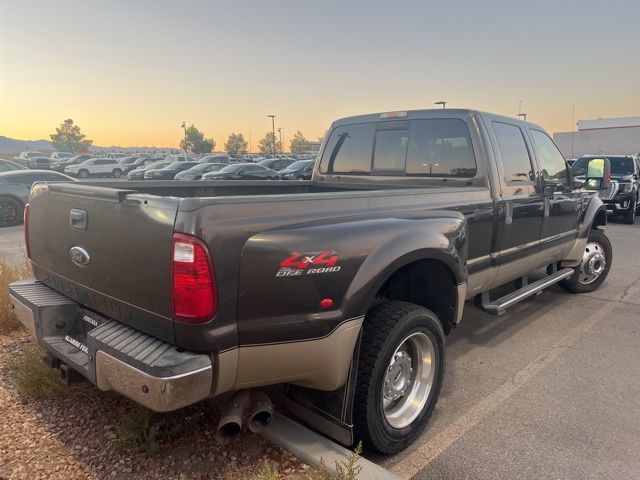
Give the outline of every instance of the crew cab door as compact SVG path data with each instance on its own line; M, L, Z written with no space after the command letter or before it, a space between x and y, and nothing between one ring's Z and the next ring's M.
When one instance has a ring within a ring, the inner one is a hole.
M571 191L569 169L563 156L551 138L543 131L532 128L529 131L531 136L533 149L540 168L540 177L544 199L544 215L541 236L541 250L562 247L575 238L577 234L582 202L582 193Z
M492 249L495 260L503 271L508 271L512 268L521 269L516 266L506 266L512 262L526 263L526 259L535 259L540 247L540 239L544 210L544 198L540 188L537 172L530 148L526 141L526 132L518 123L510 123L502 117L491 121L492 139L498 163L498 173L500 178L501 194L498 204L498 217L495 243Z

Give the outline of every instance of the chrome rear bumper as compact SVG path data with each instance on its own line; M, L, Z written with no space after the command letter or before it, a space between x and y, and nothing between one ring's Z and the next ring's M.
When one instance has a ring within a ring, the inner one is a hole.
M94 325L92 318L87 319L88 313L82 310L80 305L36 280L32 279L10 284L10 297L13 309L21 323L33 333L38 344L53 356L80 373L102 390L114 390L153 410L161 412L175 410L211 396L213 381L213 365L210 355L180 351L171 345L111 319L102 319ZM88 327L84 323L91 325L85 337L78 341L73 333Z

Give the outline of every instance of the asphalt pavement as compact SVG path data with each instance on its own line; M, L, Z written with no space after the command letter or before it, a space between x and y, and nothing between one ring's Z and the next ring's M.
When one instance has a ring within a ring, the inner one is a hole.
M640 282L640 224L629 226L611 222L606 229L613 245L614 257L611 271L605 284L595 293L580 295L569 294L557 286L513 307L500 317L488 315L468 304L461 325L447 337L447 373L441 397L430 423L421 438L405 451L392 457L366 456L402 478L429 479L623 479L640 478ZM22 227L0 229L0 255L17 259L23 248Z
M447 372L442 395L429 425L419 440L403 453L390 457L368 457L402 478L429 479L623 479L640 478L640 334L640 225L627 226L611 222L607 228L614 252L612 268L606 283L593 294L575 295L555 287L517 305L499 317L488 315L468 303L461 325L447 337Z

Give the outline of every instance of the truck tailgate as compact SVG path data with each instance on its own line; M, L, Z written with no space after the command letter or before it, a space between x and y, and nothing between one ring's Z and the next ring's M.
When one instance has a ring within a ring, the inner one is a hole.
M170 342L174 341L170 288L171 282L170 254L174 223L180 200L176 198L145 195L126 190L73 184L41 184L34 187L30 201L28 228L30 252L36 278L56 290L97 312L116 319L142 331Z

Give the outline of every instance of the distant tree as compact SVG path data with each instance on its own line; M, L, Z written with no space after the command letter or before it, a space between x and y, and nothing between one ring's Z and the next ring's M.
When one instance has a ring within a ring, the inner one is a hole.
M261 153L269 153L278 152L282 151L282 145L280 141L276 141L276 136L271 132L267 132L264 138L260 139L258 143L259 149Z
M294 135L290 142L290 152L293 154L299 154L303 153L306 149L306 143L307 141L302 132L299 129Z
M50 136L54 150L74 153L78 151L86 149L93 144L92 140L86 139L86 135L82 134L79 126L74 124L73 119L66 119L61 123L60 127L56 128L56 133L50 135Z
M225 144L225 149L227 153L232 154L242 154L247 153L248 148L248 144L244 137L242 133L238 134L232 133L228 138Z
M216 143L213 139L205 139L204 134L197 129L194 125L191 125L185 129L185 137L181 140L180 145L181 149L198 154L203 153L211 153L215 149Z

